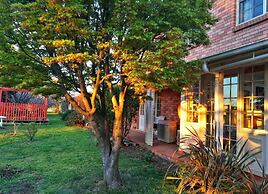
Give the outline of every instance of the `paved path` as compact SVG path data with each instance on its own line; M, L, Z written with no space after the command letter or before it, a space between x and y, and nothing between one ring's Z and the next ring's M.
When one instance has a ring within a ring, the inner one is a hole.
M145 147L149 149L155 154L161 157L169 160L173 162L178 162L183 160L180 158L179 157L183 155L183 153L182 151L178 151L178 147L175 143L171 144L166 143L155 139L154 140L153 146L149 146L145 144L145 133L137 130L131 130L128 135L127 138L129 140L143 147Z

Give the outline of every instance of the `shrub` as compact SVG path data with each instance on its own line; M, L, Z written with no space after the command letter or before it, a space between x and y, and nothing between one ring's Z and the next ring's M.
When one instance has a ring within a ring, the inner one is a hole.
M249 167L249 165L255 162L254 155L258 154L254 150L246 151L244 149L247 142L238 141L231 149L227 150L222 149L218 141L211 139L211 146L207 146L198 135L196 131L193 131L191 136L187 137L182 141L193 142L188 144L188 154L184 155L188 158L179 166L172 176L167 176L166 180L174 180L177 187L177 193L187 192L192 193L238 193L247 191L246 185L246 181L244 177L244 170ZM241 147L235 152L236 149L241 142Z
M66 111L65 112L61 114L61 118L64 122L65 121L67 116L72 112L75 110L68 110Z
M26 128L24 131L25 136L26 136L29 141L33 141L38 130L37 125L36 123L31 123L27 124L25 128Z
M74 126L76 125L80 126L84 126L84 124L85 124L82 116L74 110L70 110L68 111L62 115L62 119L65 121L66 125L70 126Z

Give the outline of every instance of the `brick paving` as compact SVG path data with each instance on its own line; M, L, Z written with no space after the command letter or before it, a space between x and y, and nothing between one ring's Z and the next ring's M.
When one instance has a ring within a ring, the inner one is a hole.
M172 162L178 162L183 160L180 157L184 154L182 151L178 151L178 146L174 143L167 143L157 140L157 138L154 138L153 146L149 146L145 144L145 133L141 131L135 130L131 130L126 138L130 141L140 146L145 147L153 152L154 154L166 159L170 160Z

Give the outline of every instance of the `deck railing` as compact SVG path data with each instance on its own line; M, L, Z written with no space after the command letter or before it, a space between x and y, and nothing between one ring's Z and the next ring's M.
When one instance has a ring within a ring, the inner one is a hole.
M5 116L8 118L5 120L10 121L24 121L29 122L33 121L34 122L38 121L39 122L43 122L47 121L47 105L45 104L30 104L14 103L10 103L0 102L0 114L1 116Z

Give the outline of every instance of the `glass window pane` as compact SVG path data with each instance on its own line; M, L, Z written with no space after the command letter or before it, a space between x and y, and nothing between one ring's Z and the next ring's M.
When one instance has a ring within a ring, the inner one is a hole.
M254 66L253 69L254 74L253 75L253 80L258 80L263 81L264 79L264 65L259 65L261 66Z
M231 80L232 85L233 84L237 84L238 82L238 77L232 77Z
M228 125L224 125L223 130L223 138L229 139L229 126Z
M254 17L256 17L263 14L263 5L261 5L256 7L255 6L254 13Z
M252 95L257 96L264 96L264 82L254 82L253 84L254 94Z
M247 81L252 81L252 67L249 67L245 68L244 80Z
M252 95L252 83L250 82L246 83L244 83L243 89L243 93L244 97L251 97Z
M237 85L232 85L231 88L231 97L236 97L234 98L238 97L238 93L237 95L238 91L238 85L236 84Z
M236 126L237 124L237 111L232 111L231 118L231 125Z
M224 85L229 84L230 84L231 79L228 77L229 78L224 78Z
M226 85L225 87L224 85L224 98L230 98L230 85Z
M224 124L228 125L229 123L229 113L227 112L225 113L224 114Z
M236 140L237 135L236 131L237 133L236 126L231 126L230 129L230 137L232 140Z
M244 128L251 128L251 116L247 114L244 114Z
M253 107L254 111L259 111L263 112L264 110L264 98L254 98L253 103Z
M251 110L251 98L244 98L244 111L246 112L250 112Z
M258 16L263 14L263 0L254 0L254 17Z
M224 107L226 107L225 110L229 110L229 107L231 103L230 99L224 99Z
M237 98L236 100L235 98L231 100L231 104L232 110L237 110Z
M260 114L260 112L255 112L254 110L253 121L253 129L264 129L264 119L263 114Z

